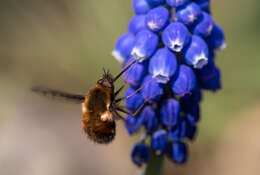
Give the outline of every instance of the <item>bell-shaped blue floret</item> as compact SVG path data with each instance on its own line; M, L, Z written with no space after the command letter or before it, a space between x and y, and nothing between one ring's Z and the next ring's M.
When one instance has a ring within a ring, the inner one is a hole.
M197 5L198 3L201 9L202 10L208 13L210 13L210 0L193 0L195 3L196 1Z
M150 60L149 65L149 71L152 76L157 82L166 84L175 73L178 65L176 57L171 51L166 48L161 48L163 49L159 49Z
M215 91L220 89L221 87L221 77L219 69L212 63L210 64L209 64L202 69L201 70L197 70L197 75L199 82L200 87L204 89Z
M190 25L194 23L199 17L201 13L200 6L197 4L193 2L191 2L184 5L184 6L178 9L176 15L179 21L187 25Z
M142 110L141 114L140 112L140 117L144 119L143 122L144 125L147 131L151 133L152 132L157 129L159 122L155 112L152 108L153 107L147 106Z
M165 152L167 148L168 139L167 132L164 130L160 130L156 131L154 134L153 132L152 139L152 148L155 150L159 151L159 154L161 154Z
M154 102L159 100L163 94L163 88L162 84L158 83L155 79L153 79L151 75L147 75L144 79L142 85L140 85L144 88L142 88L141 93L144 99L149 100L149 102Z
M186 162L187 158L188 151L187 148L186 144L182 142L175 142L177 143L172 143L172 144L170 148L169 153L171 158L175 163L182 164Z
M185 127L186 131L185 129L185 135L188 139L193 140L195 139L197 131L197 125L196 124L192 124L190 123L186 120L184 120L185 122L185 124L184 124L186 128Z
M146 0L150 6L155 7L161 5L165 3L165 0Z
M180 141L180 131L181 133L179 125L178 125L174 127L168 131L168 135L170 140L174 142Z
M136 94L135 90L136 91L134 88L130 87L126 90L125 96L128 96L133 95L125 100L126 106L128 110L134 113L144 102L144 100L141 94L137 92ZM134 94L134 95L131 94L135 93Z
M170 129L177 125L178 124L180 109L180 105L178 101L174 99L166 99L162 104L160 111L162 123Z
M149 29L154 32L158 32L162 30L168 25L169 19L169 11L164 7L160 6L158 7L153 9L149 11L147 15L146 16L146 24Z
M137 166L141 167L143 164L148 162L149 158L149 149L145 144L141 143L137 143L134 147L131 154L132 160Z
M149 11L151 7L150 6L147 1L148 0L134 0L133 3L133 5L132 6L135 13L136 14L138 15L145 14Z
M124 72L123 77L124 81L131 85L132 86L136 87L140 85L141 84L144 77L146 73L146 65L138 63L135 63L135 64L131 66L128 70ZM133 58L132 58L127 61L126 65L130 64L133 60Z
M143 118L136 116L134 117L130 116L126 116L125 125L126 130L127 130L130 135L134 134L139 131L139 130L143 123Z
M207 43L208 43L210 48L220 50L224 49L226 47L226 43L224 33L222 29L219 25L215 24L213 29L211 33L206 39Z
M197 86L192 92L192 93L187 94L184 96L180 98L180 102L181 102L182 109L186 109L186 107L191 108L189 107L195 104L200 103L202 99L201 89ZM190 110L185 110L185 112L189 111Z
M148 30L141 30L141 31L137 33L135 43L133 48L131 54L134 58L138 59L139 62L141 62L146 59L152 56L153 54L156 50L158 46L159 39L157 35L152 32Z
M117 40L114 51L113 50L112 54L119 62L123 62L128 59L134 46L135 41L135 37L134 35L130 33L127 33L123 35Z
M187 110L186 117L187 121L192 124L195 125L200 119L200 106L199 104L195 104L191 106L190 107L188 112Z
M214 26L214 22L212 18L208 13L204 12L203 11L200 17L197 21L195 26L193 30L193 34L199 35L205 37L211 34L212 31Z
M186 128L186 123L184 123L184 121L183 117L180 117L178 120L178 122L176 126L169 130L169 139L174 142L178 142L183 140L186 135L186 131L187 127Z
M189 41L190 37L189 31L188 31L187 27L183 24L179 22L174 22L172 23L166 27L162 34L162 40L165 46L166 46L170 49L176 52L180 52Z
M172 89L174 92L176 94L180 96L184 96L185 94L189 94L196 86L196 78L195 74L191 68L185 65L180 65L180 66L177 78L176 80L173 80L172 85Z
M166 0L166 2L169 6L174 8L179 7L183 5L187 2L189 1L187 0Z
M146 29L147 29L145 21L146 15L137 15L133 17L132 17L128 24L128 30L129 32L134 34L135 35L140 31Z
M205 41L200 37L196 35L193 35L191 41L188 46L184 49L183 53L184 55L184 59L187 64L192 66L197 69L201 69L203 67L208 64L208 58L209 54L208 47Z

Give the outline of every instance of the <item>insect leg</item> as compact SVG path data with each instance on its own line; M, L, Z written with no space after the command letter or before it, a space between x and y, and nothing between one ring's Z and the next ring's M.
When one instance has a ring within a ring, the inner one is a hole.
M159 95L155 95L153 96L152 96L146 99L145 100L141 106L139 107L138 108L133 114L132 114L126 110L121 107L116 107L115 109L128 115L133 117L137 115L143 108L147 102L148 102L153 98Z
M115 110L112 112L113 115L120 119L124 120L126 119Z
M115 97L121 92L124 87L124 85L122 85L115 93L114 95Z
M145 83L139 88L131 94L127 96L125 96L115 100L115 103L117 103L121 101L129 98L137 93L141 90L153 80L152 78L151 80L150 80Z

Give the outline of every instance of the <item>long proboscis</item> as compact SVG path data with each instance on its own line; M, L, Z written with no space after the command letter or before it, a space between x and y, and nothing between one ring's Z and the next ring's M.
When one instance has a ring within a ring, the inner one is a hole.
M125 71L126 71L134 64L139 61L138 60L138 59L135 58L132 62L127 65L117 74L113 80L114 83Z
M55 90L47 88L41 87L35 87L31 88L32 91L41 95L49 97L62 99L72 101L77 103L81 103L84 102L85 98L85 96L83 95L68 93L63 91Z

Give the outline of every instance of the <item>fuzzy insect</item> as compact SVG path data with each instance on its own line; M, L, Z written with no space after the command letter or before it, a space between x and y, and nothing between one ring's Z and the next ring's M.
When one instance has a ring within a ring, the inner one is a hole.
M135 93L141 90L141 88L137 89L133 94L125 97L118 98L119 93L120 93L124 86L123 86L116 91L114 89L114 82L128 69L138 61L135 60L122 69L120 73L114 77L108 72L104 70L104 74L102 78L98 80L95 86L89 90L86 96L82 95L72 94L65 92L44 88L40 87L36 87L32 88L32 91L47 96L55 97L59 97L68 100L74 101L82 104L82 113L83 111L82 119L82 123L83 129L90 139L97 143L104 144L110 143L114 139L116 132L116 120L120 119L124 119L119 112L127 114L131 116L135 116L142 108L144 106L145 102L140 106L134 114L130 114L129 112L119 105L121 101L131 97Z

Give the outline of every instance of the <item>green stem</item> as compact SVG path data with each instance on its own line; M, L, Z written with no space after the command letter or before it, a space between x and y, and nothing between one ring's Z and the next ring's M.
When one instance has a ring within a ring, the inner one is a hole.
M154 151L151 151L150 156L149 163L148 161L147 165L144 175L160 175L162 171L164 156L159 156L154 153Z

